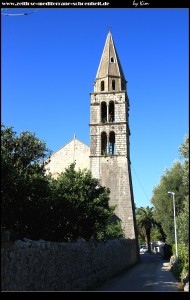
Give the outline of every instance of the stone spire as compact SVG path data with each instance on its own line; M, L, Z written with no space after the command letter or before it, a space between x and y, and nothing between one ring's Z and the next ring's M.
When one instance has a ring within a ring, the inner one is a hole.
M118 91L119 90L123 90L125 86L126 80L120 62L115 46L112 36L111 32L109 30L106 40L105 44L97 72L94 86L95 92L103 91L108 92L113 90L111 82L113 81L111 80L116 80L118 84L116 86ZM104 80L104 88L102 83Z

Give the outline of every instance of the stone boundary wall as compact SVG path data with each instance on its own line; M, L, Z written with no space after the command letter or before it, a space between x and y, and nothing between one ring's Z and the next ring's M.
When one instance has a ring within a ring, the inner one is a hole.
M105 280L110 278L134 264L138 262L138 257L135 240L127 239L117 239L104 242L87 242L82 239L75 242L64 243L64 242L33 241L24 238L24 241L18 240L14 243L8 242L3 242L1 248L1 291L88 291Z

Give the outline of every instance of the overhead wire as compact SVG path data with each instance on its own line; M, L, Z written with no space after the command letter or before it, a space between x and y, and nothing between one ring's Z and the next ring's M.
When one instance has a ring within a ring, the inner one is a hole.
M145 191L143 185L142 185L140 180L133 166L132 165L131 163L132 168L137 179L142 189L142 190L144 193L148 201L150 202L150 200Z
M23 13L25 12L21 13L5 13L1 12L1 15L8 16L26 16L34 13L40 9L37 9L31 12L27 12Z

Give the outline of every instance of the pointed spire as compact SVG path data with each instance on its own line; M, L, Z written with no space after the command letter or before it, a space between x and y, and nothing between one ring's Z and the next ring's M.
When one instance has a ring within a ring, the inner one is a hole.
M117 52L115 46L110 29L110 25L109 27L109 31L106 40L102 55L98 69L96 76L96 79L99 79L111 76L112 77L119 77L123 80L125 81L125 77L121 66Z

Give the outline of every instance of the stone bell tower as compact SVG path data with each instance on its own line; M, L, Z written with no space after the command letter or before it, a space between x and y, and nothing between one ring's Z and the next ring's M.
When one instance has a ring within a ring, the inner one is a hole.
M109 30L96 76L94 84L94 92L89 94L91 98L90 109L90 167L93 177L100 179L101 185L110 189L110 205L116 205L115 215L122 221L122 226L124 230L126 238L137 238L136 229L135 212L131 174L130 163L130 145L129 138L130 134L129 123L129 100L127 94L127 83L119 59L111 33Z

